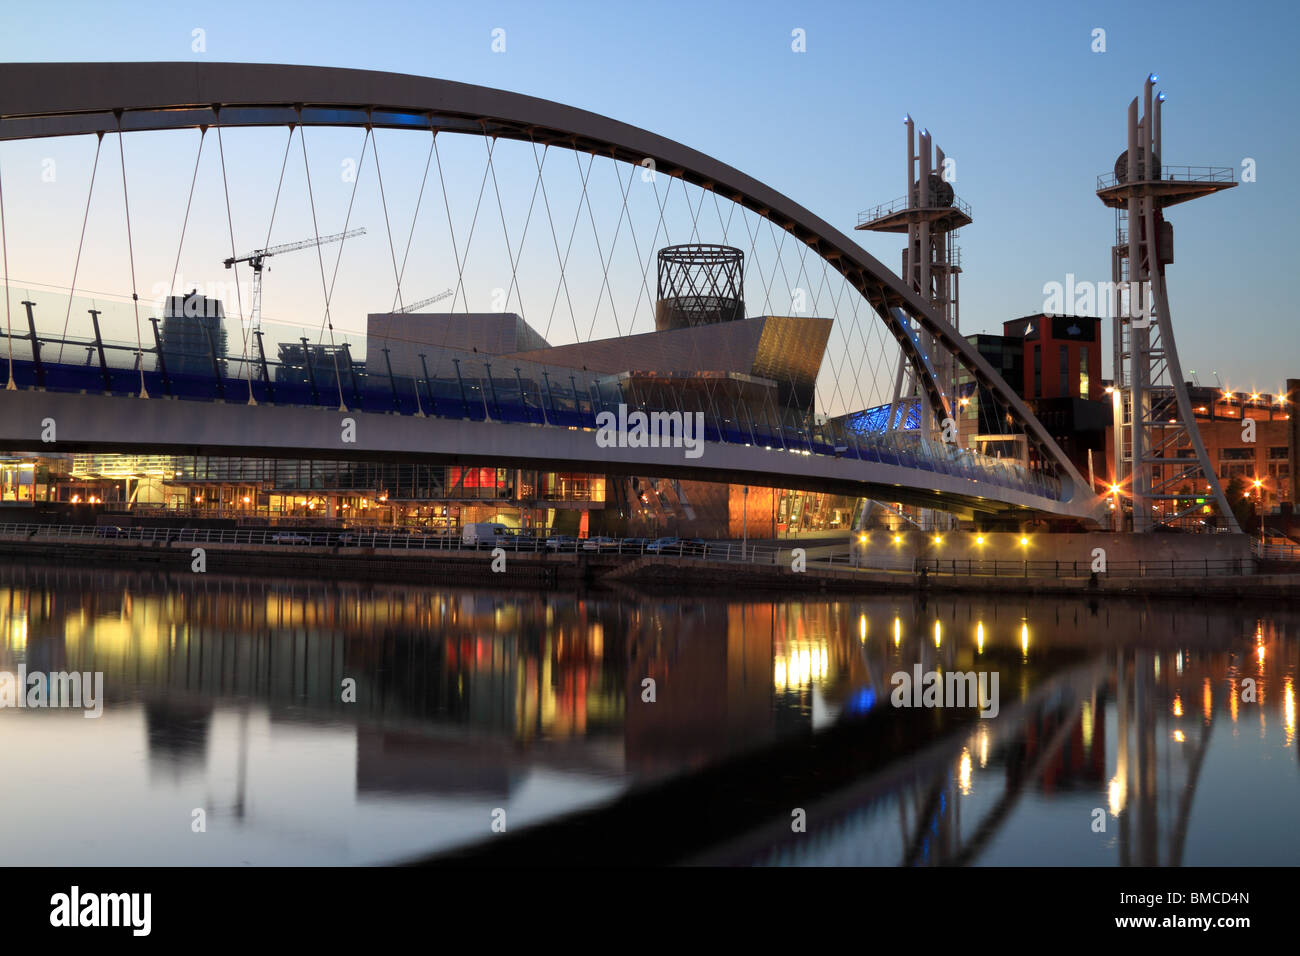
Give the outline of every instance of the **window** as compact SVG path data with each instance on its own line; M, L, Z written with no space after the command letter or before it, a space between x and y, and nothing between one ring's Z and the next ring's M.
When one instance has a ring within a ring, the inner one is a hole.
M1255 457L1254 449L1248 448L1224 448L1220 450L1220 461L1253 461Z
M1081 345L1080 350L1079 379L1079 397L1085 399L1089 398L1090 390L1089 367L1089 350L1087 345Z
M1285 446L1273 446L1269 448L1268 458L1271 460L1289 460L1288 448Z
M1069 375L1069 351L1068 346L1062 345L1059 348L1059 365L1058 390L1061 397L1069 396L1070 392Z
M1268 465L1268 473L1272 487L1278 498L1285 499L1289 498L1290 478L1290 467L1288 462L1273 462Z

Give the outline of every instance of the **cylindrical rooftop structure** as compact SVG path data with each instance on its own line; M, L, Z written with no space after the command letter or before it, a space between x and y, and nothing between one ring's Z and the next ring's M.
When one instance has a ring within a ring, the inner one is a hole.
M655 327L659 331L720 323L744 318L743 286L743 252L739 248L714 244L682 244L659 249Z

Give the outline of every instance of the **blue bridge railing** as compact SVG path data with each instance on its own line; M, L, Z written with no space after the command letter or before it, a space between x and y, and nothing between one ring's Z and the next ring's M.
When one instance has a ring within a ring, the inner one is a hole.
M188 400L246 402L250 394L260 404L345 408L359 411L595 429L600 412L618 413L620 404L630 411L703 413L704 441L887 464L959 478L1060 501L1062 486L1056 477L1019 464L928 439L916 431L862 432L832 420L820 422L801 410L739 401L724 390L671 389L642 395L633 381L591 372L469 353L448 360L447 353L413 343L371 343L366 364L354 361L348 346L279 345L280 360L265 357L259 338L247 357L226 355L215 346L201 350L171 347L158 338L154 348L109 341L13 334L9 342L0 330L0 376L6 374L10 341L13 349L13 375L18 387L63 392L138 396L142 383L150 396ZM421 375L395 374L388 344L400 347L400 360L420 367Z

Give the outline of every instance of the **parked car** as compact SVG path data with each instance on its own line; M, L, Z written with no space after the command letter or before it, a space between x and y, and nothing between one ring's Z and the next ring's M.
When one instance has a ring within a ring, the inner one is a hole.
M651 543L652 539L637 537L623 539L620 549L623 553L641 553Z
M94 537L111 538L125 537L129 534L128 530L119 526L99 526L95 528Z
M608 550L617 547L617 540L613 538L605 536L588 537L582 544L582 550L587 551L593 551Z
M699 556L706 556L708 548L708 542L703 539L696 538L694 539L684 539L683 543L684 547L684 553Z
M647 553L676 553L679 549L681 543L681 539L674 537L661 537L649 543L645 549Z
M358 542L357 535L353 532L344 532L337 535L336 544L340 546L350 546Z
M280 532L272 535L271 542L275 544L306 545L311 543L311 538L307 535L295 532Z
M574 551L578 540L575 537L567 535L552 535L546 539L545 545L548 550L557 551Z

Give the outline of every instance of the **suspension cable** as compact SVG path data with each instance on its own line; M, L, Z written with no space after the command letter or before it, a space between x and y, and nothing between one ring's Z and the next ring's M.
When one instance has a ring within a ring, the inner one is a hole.
M325 299L323 325L328 327L338 395L340 402L339 411L347 412L347 408L343 396L336 346L334 342L332 321L330 315L330 298L331 290L326 284L316 211L310 177L310 171L304 131L300 129L300 138L304 161L304 166L309 195L309 201L312 214L314 234L323 293ZM362 159L364 159L364 148L370 137L370 131L368 128L363 142ZM355 197L356 187L360 177L358 168L358 176L353 185L353 198ZM341 247L339 257L336 261L335 278L337 277L338 262L341 258ZM310 362L310 356L304 355L304 362ZM350 218L351 202L349 203L348 217ZM346 219L344 232L346 234Z
M65 321L60 339L59 352L57 362L61 363L63 351L70 319L70 313L75 292L75 286L79 271L79 264L83 248L88 219L96 176L98 162L102 148L103 130L97 132L97 142L83 220L75 262L71 288L69 289Z
M353 183L343 229L343 236L340 240L335 263L331 275L327 300L331 302L341 263L343 247L346 242L346 235L351 218L360 177L360 173L364 163L365 151L372 134L367 130L366 136L363 140L361 156L357 168L357 173ZM332 320L329 328L332 334ZM322 333L324 331L322 322Z
M432 133L429 152L426 159L426 165L415 207L410 230L398 279L399 286L405 271L413 238L415 228L421 206L423 193L426 187L428 174L433 156L433 146L437 133L434 129ZM393 310L397 309L397 302L395 298Z
M13 344L9 282L9 272L7 262L7 239L5 229L5 225L3 201L3 178L0 172L0 251L3 255L4 280L8 349L8 381L5 389L10 391L17 390L13 369Z
M235 280L237 304L237 311L240 318L242 345L242 359L246 372L250 405L257 405L252 390L251 372L248 361L248 329L244 327L244 316L242 308L242 295L238 274L238 262L232 262ZM228 224L232 259L237 256L233 232L233 220L230 202L228 181L224 157L224 148L221 128L219 124L219 112L214 110L218 121L215 125L217 130L219 154Z
M271 235L274 221L278 207L278 201L280 197L285 172L295 126L290 123L289 134L283 159L272 210L266 237L263 248L269 248Z
M179 262L181 255L194 193L199 166L206 134L207 127L200 127L200 140L188 199L179 240L173 272L167 295L170 296L175 288L175 283L179 268Z
M121 110L116 115L118 130L120 163L122 176L125 215L128 238L128 249L131 274L132 296L137 344L138 367L140 379L140 399L149 399L145 383L143 353L139 319L138 295L134 265L134 258L125 162L124 146L121 125Z
M387 207L380 162L377 145L377 137L374 137L374 143L372 150L374 155L378 182L381 196L381 204L384 215L391 260L395 278L397 299L400 306L404 306L401 296L401 277L396 260L395 249L392 238L391 224Z

